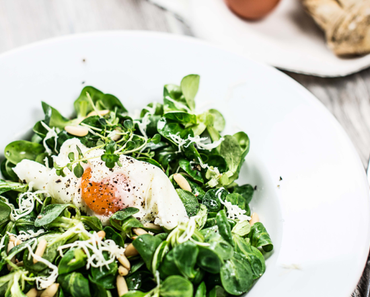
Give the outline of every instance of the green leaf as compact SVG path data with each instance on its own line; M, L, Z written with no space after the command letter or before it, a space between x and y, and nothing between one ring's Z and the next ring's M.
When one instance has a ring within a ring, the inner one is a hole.
M90 86L85 86L82 91L80 95L74 103L74 107L76 111L78 117L84 117L93 110L93 108L87 96L87 92L91 98L97 109L102 110L111 110L113 111L116 107L118 112L123 113L127 112L127 111L122 104L119 99L114 96L109 94L105 94L99 90L95 88Z
M45 119L44 121L49 127L53 128L53 127L61 129L64 129L65 126L70 125L74 122L67 119L60 114L59 111L44 102L42 102L42 107L45 115Z
M0 200L0 222L2 222L6 221L9 217L11 212L11 208L5 203Z
M3 176L6 180L13 181L18 181L19 179L18 177L13 170L13 169L16 165L10 162L9 160L5 159L1 162L1 172Z
M246 156L249 151L249 139L247 135L243 132L238 132L233 136L229 135L225 135L223 140L219 147L219 151L220 155L224 158L226 162L228 167L228 171L221 177L222 185L226 186L230 184L238 178L240 170Z
M247 235L250 231L251 229L251 227L248 221L246 220L244 220L239 222L233 227L232 232L234 234L236 234L243 237Z
M147 292L148 291L152 290L157 285L154 281L154 279L152 273L146 270L139 270L125 277L129 291L134 290L139 290Z
M176 246L173 250L175 263L178 269L183 276L189 279L193 279L195 277L196 273L196 272L194 268L197 262L197 258L199 251L197 245L190 241L185 241L185 242L181 244Z
M5 147L4 154L7 160L14 164L18 164L20 162L24 159L32 160L36 160L37 156L45 151L44 147L40 144L27 141L23 140L18 140L20 141L16 141L12 142Z
M139 160L140 160L151 164L156 166L162 170L163 172L164 170L160 163L153 159L144 157L140 157L136 159Z
M202 204L198 205L200 206L198 213L196 215L197 218L195 219L197 226L198 230L201 230L205 225L207 221L208 211L206 206Z
M181 82L181 89L187 103L191 110L195 110L195 97L198 91L199 87L200 76L198 75L191 74L184 77Z
M47 241L47 246L45 251L42 257L48 261L52 263L59 254L58 247L64 244L76 235L73 231L68 231L63 234L57 233L51 233L41 236L37 238L38 242L39 242L43 239ZM47 268L46 264L39 262L34 265L32 257L28 257L30 252L26 249L23 255L23 261L25 269L31 272L41 272Z
M121 235L115 231L112 227L108 226L107 225L104 229L104 230L106 234L106 239L110 239L114 241L118 246L123 247L124 247L124 241Z
M242 151L249 151L250 141L248 136L245 132L241 131L236 133L232 136L236 139L240 146Z
M76 159L75 158L74 152L70 152L68 155L68 158L70 162L72 162Z
M248 204L250 203L253 197L254 192L254 188L249 184L247 184L240 186L236 186L233 191L233 193L235 193L239 194L243 196L245 200L245 203Z
M137 237L132 243L143 259L149 271L151 271L152 267L152 262L154 254L154 253L159 245L161 244L161 240L157 237L153 236L149 234L145 234Z
M172 275L181 275L181 273L178 268L175 262L174 249L172 249L164 257L159 269L161 277L161 278L165 278Z
M193 169L191 165L189 160L185 159L181 159L180 158L179 163L180 168L184 170L192 179L201 183L205 182L204 181L202 177L201 172L195 169Z
M181 111L169 111L164 114L164 116L165 118L178 122L185 124L197 124L197 118L195 114L193 114Z
M234 295L240 295L248 291L251 287L253 283L253 273L251 268L249 262L238 253L234 253L233 257L225 262L225 263L222 267L220 272L222 284L227 293Z
M182 189L176 189L176 191L182 202L183 203L189 217L195 216L198 212L200 208L200 206L197 198L190 192L186 191Z
M121 225L119 230L121 230L121 234L124 238L128 233L132 238L132 228L143 228L143 224L137 219L133 217L130 217L121 222ZM116 227L116 225L113 225L113 227Z
M68 274L59 275L57 281L61 286L64 292L68 294L73 297L91 297L90 289L89 286L89 282L81 273L77 272L72 272L74 273Z
M256 247L257 248L263 248L264 252L269 252L273 250L273 245L270 237L263 224L259 222L257 222L251 227L251 231L248 236L248 238L250 238L252 246Z
M206 293L207 291L206 286L204 282L202 282L198 287L194 297L206 297Z
M229 135L225 135L223 141L220 146L220 154L225 160L227 164L229 169L232 173L236 172L236 171L241 160L242 152L240 148L240 146L238 142L234 137Z
M229 194L227 195L226 200L227 201L234 205L238 206L241 209L246 211L245 215L250 215L250 209L248 204L246 200L243 196L239 194L234 192L235 193Z
M152 142L155 144L159 144L161 140L161 135L159 134L155 134L152 138Z
M246 240L240 236L234 234L233 237L235 249L235 251L239 253L244 255L249 262L254 275L254 279L256 279L263 275L265 271L265 260L261 252L256 248L252 246L251 245L248 239Z
M75 206L74 205L66 204L51 204L47 206L46 206L36 219L34 224L36 227L40 227L45 226L49 224L62 214L63 211L69 207L71 207L75 208Z
M219 132L221 132L224 130L225 126L225 120L223 116L218 110L214 109L210 109L209 111L208 109L208 113L212 114L214 118L212 123L214 128Z
M84 172L84 169L80 163L77 163L73 170L74 174L77 178L81 178Z
M2 194L9 191L14 191L23 193L27 191L28 190L28 186L29 185L16 182L7 181L0 179L0 194Z
M119 161L119 155L111 154L106 152L106 153L101 156L101 160L105 162L105 165L109 168L113 168Z
M118 211L111 216L111 219L118 220L118 221L122 221L130 217L139 212L139 209L133 207L129 207L122 210Z
M101 222L97 217L93 216L82 216L81 219L82 222L89 228L94 231L98 231L103 230L103 227Z
M144 297L148 295L149 294L139 291L130 291L123 296L125 297Z
M123 122L125 123L123 123L125 128L129 130L132 130L134 127L133 121L129 119L128 119Z
M233 244L231 229L230 225L227 218L225 210L221 210L217 215L216 218L217 224L219 231L220 234L228 243Z
M61 260L58 265L58 271L59 275L66 274L86 266L87 261L87 257L83 250L79 248L77 249L72 249L67 252L61 259Z
M173 276L168 277L162 284L160 288L160 296L165 297L192 297L193 295L193 286L191 282L180 276L173 275Z
M212 274L216 274L219 273L222 265L222 262L220 258L216 252L211 249L207 247L198 246L199 252L197 261L197 265L204 270Z
M164 118L162 118L159 122L158 120L157 128L159 133L169 141L177 146L177 143L170 137L176 135L185 140L187 140L189 136L193 137L194 136L193 132L191 128L188 128L184 129L179 123L169 122Z
M157 248L153 256L152 263L152 272L154 276L155 274L162 262L165 256L169 251L170 243L166 241L163 241ZM157 238L159 238L158 236Z
M223 206L221 202L220 203L219 195L221 199L221 200L225 200L228 193L226 190L219 188L221 189L211 189L206 192L201 201L201 203L205 205L207 208L209 212L217 212L221 210Z
M225 297L229 296L224 289L220 286L216 285L209 293L208 297Z
M100 285L105 289L115 289L117 270L118 272L118 266L116 262L115 261L109 264L108 263L108 267L105 266L101 267L91 267L91 278L94 282L99 284ZM108 252L104 252L103 254L106 260L108 260L109 256Z

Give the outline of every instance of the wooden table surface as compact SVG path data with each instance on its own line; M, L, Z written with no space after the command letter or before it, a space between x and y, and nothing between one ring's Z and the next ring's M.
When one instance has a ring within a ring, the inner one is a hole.
M62 35L101 30L148 30L168 32L179 34L192 35L191 30L183 23L175 18L172 14L161 9L144 0L0 0L0 53L33 42ZM344 78L321 78L285 72L307 88L331 111L346 131L354 144L359 154L365 169L370 153L370 69ZM352 295L358 297L367 297L366 288L367 280L370 276L370 265L369 261L357 288Z

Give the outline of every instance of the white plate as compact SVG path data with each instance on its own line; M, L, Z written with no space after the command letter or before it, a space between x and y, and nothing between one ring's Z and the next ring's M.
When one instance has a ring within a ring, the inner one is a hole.
M251 139L251 152L243 169L241 180L259 185L253 206L270 232L275 244L275 253L268 259L266 273L251 290L248 296L268 296L301 297L324 296L349 297L362 273L369 247L369 192L362 166L353 146L341 127L329 112L307 91L291 79L274 69L219 49L194 39L157 33L137 32L111 32L71 36L39 43L4 54L0 58L0 82L2 110L0 121L2 125L0 147L4 147L8 142L23 136L42 115L40 101L44 100L67 115L72 113L72 103L83 87L82 82L118 96L128 109L140 108L144 104L154 100L161 101L163 84L172 82L178 84L183 76L190 73L201 74L201 85L198 97L198 106L219 108L226 116L229 132L242 129L248 133Z
M331 51L326 44L324 33L315 23L311 17L306 13L301 2L296 0L282 0L276 9L264 19L257 21L247 21L240 18L230 11L223 0L149 0L152 2L171 11L181 17L191 28L195 36L251 58L285 70L318 76L327 77L345 76L357 72L370 66L370 55L348 58L340 58Z

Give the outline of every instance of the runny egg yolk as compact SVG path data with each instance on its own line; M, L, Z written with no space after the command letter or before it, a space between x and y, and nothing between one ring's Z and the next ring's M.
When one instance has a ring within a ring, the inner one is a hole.
M83 174L81 182L82 198L88 207L95 213L99 215L109 215L114 213L129 206L125 201L128 202L130 188L127 177L121 173L112 175L112 176L99 182L92 181L92 172L91 168L86 168Z

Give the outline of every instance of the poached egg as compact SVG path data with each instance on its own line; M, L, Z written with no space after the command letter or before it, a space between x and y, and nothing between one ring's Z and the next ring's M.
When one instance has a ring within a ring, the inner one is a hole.
M188 218L184 205L178 196L172 184L164 172L159 168L151 164L127 156L121 155L119 160L122 166L117 165L113 168L109 169L101 159L105 151L101 149L89 149L81 143L79 139L75 138L65 141L58 155L53 157L55 163L61 167L65 166L70 162L68 155L72 152L77 160L78 156L77 145L89 163L80 163L84 168L84 172L81 178L77 178L67 167L63 170L65 177L58 176L54 168L50 169L39 163L29 160L22 160L13 170L23 182L30 184L34 190L46 190L56 203L71 203L89 215L97 216L103 224L107 224L111 215L128 207L134 207L140 210L135 216L143 223L152 222L168 229L172 229Z

